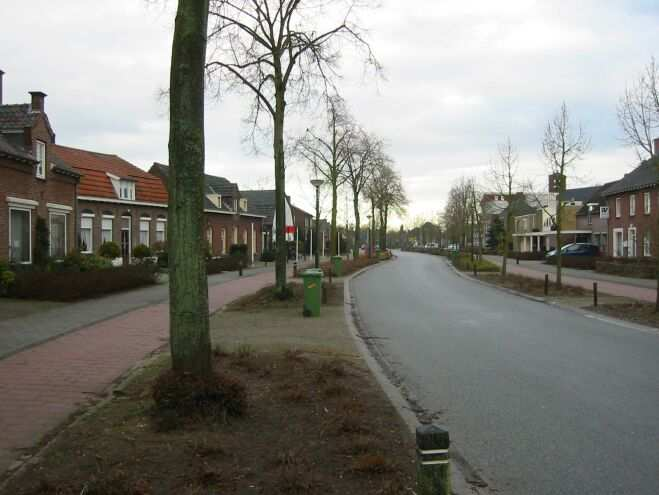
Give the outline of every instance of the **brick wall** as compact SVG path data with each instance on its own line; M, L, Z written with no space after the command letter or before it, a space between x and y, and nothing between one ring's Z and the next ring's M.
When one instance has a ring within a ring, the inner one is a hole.
M31 239L34 244L34 235L37 215L48 221L49 217L49 210L47 203L62 205L72 209L67 215L67 251L74 249L76 243L75 228L75 201L77 180L72 177L64 176L49 170L50 162L50 155L49 146L53 141L42 115L30 131L23 134L26 144L31 142L34 147L37 139L46 143L46 174L45 179L36 179L34 166L4 158L0 158L0 259L7 259L9 255L8 249L9 243L9 206L7 202L7 196L27 200L35 201L39 204L32 210Z
M212 237L211 250L213 256L220 256L224 254L228 254L230 247L234 242L234 228L238 227L238 244L244 243L244 237L246 232L248 251L251 260L252 236L252 224L255 245L254 258L257 262L262 251L262 219L260 218L227 214L211 213L205 213L206 223L206 231L204 235L208 235L209 229ZM226 238L223 244L223 234Z
M650 234L651 242L651 254L656 257L657 251L657 224L659 217L659 194L655 188L648 188L607 198L609 209L608 234L608 253L615 256L614 245L614 233L616 229L622 229L622 237L624 241L629 241L629 228L633 226L636 230L636 257L643 256L643 240L646 233ZM644 195L647 191L650 195L650 213L646 214L644 210ZM630 215L630 199L631 195L635 195L636 210L635 215ZM620 218L616 214L616 198L620 198ZM633 253L628 246L623 249L623 256L628 256Z
M82 216L93 215L92 220L92 252L97 253L101 243L102 220L104 215L113 216L112 229L112 241L121 247L121 233L125 220L121 217L130 216L130 251L140 243L140 220L144 217L149 217L149 244L152 248L156 242L156 233L157 219L162 218L167 219L167 211L166 207L142 206L127 203L123 204L112 203L99 201L78 200L78 222L76 227L79 228Z

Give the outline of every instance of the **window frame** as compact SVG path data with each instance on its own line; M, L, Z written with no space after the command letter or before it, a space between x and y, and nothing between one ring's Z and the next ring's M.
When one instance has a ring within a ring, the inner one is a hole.
M644 214L648 215L651 214L651 193L649 192L645 192L643 193L644 199Z
M636 214L636 194L630 194L629 199L629 216L635 216Z
M32 264L32 208L25 207L9 206L8 232L9 236L9 261L13 263L23 264L25 265ZM14 261L12 258L12 252L13 248L12 243L12 211L28 212L28 261Z
M93 238L94 214L87 214L83 213L80 218L80 233L82 234L83 229L85 230L89 229L89 242L85 251L82 248L82 235L80 235L80 252L84 254L93 254ZM90 222L90 228L83 227L83 220L86 220Z
M57 216L64 217L64 251L62 257L66 256L66 254L68 243L68 217L66 213L60 212L54 212L50 211L49 214L49 255L52 257L56 257L53 253L53 245L54 245L52 236L53 234L52 223L53 217Z
M114 242L114 221L115 217L108 215L103 215L101 219L101 244L108 242ZM110 222L110 229L105 228L104 222ZM105 237L105 233L109 231L110 233L110 237L108 241Z
M650 231L645 231L643 237L643 257L650 257L652 256L651 252L651 248L652 244L651 235Z
M156 221L156 242L160 242L163 243L167 241L167 219L157 218ZM160 234L162 234L162 239L160 239Z
M141 217L139 220L138 231L138 236L139 244L147 246L150 246L150 234L151 222L150 218ZM143 236L144 234L146 238L146 242L144 242ZM142 229L144 225L146 225L146 229Z
M124 179L119 179L119 199L129 201L135 201L135 183L136 182ZM124 188L128 194L124 196Z
M35 176L37 179L44 180L46 179L46 161L47 151L46 142L39 140L35 140L35 156L38 162L35 168Z
M616 197L615 200L615 218L621 218L621 214L622 214L621 210L622 202L622 197Z

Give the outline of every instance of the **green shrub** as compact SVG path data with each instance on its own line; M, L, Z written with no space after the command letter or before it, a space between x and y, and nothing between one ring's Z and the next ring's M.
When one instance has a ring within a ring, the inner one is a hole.
M35 244L33 250L33 261L36 266L41 267L47 266L49 261L50 247L50 241L49 230L45 219L41 217L37 217L35 224Z
M638 259L628 258L611 258L613 259L596 260L596 271L602 273L627 277L650 279L655 279L657 270L657 261L652 258L642 258Z
M225 257L210 259L212 260L207 261L207 275L215 274L227 271L238 271L242 261L243 265L241 266L245 267L246 265L242 256L225 256Z
M136 258L141 261L145 258L151 257L152 253L151 248L143 244L139 244L133 248L133 250L132 254L134 258Z
M49 267L49 271L56 272L85 272L96 271L106 269L112 267L111 263L108 259L92 254L82 254L76 251L73 251L60 261L51 261Z
M0 296L5 295L10 286L14 283L15 279L15 275L13 271L11 271L8 264L0 259Z
M248 251L248 246L245 244L231 244L229 250L229 254L232 256L245 256L246 258Z
M263 251L260 258L262 262L274 262L275 260L275 251L266 250L264 251Z
M545 259L545 252L511 252L508 256L509 259L532 260L539 261Z
M459 271L473 271L473 264L470 255L465 254L461 254L452 257L453 264ZM484 259L478 260L475 256L476 268L477 272L499 272L500 270L499 266Z
M30 299L61 301L71 301L96 297L111 293L154 284L157 282L157 273L154 267L149 265L135 265L85 271L66 270L54 271L27 271L17 273L14 282L9 288L7 293L10 297Z
M112 260L121 257L121 252L119 247L116 243L109 241L102 243L99 249L99 255L104 258Z

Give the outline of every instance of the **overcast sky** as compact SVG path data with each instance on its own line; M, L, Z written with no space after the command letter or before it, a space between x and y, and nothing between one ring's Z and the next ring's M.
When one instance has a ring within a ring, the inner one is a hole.
M592 150L580 165L580 181L572 180L571 186L599 184L619 177L635 165L635 153L621 144L615 105L626 84L633 80L654 55L659 55L659 3L655 0L561 0L557 1L493 0L384 0L379 10L361 16L361 24L369 30L369 40L385 69L386 81L363 78L354 54L346 53L342 65L345 76L340 87L358 123L383 137L402 175L410 202L407 223L420 216L432 219L443 207L450 184L462 175L475 176L486 186L485 172L498 144L509 135L521 153L521 165L527 178L544 183L540 146L544 126L565 99L573 117L581 121L592 139ZM167 102L157 97L167 87L175 0L153 5L145 0L36 0L26 1L0 0L2 21L0 69L4 70L4 103L27 102L29 89L47 92L46 108L60 144L120 155L145 170L155 161L167 162ZM256 156L244 142L247 100L231 94L224 99L207 101L207 172L227 177L244 188L271 187L273 167L270 146ZM300 206L311 210L313 195L304 164L290 164L286 190Z

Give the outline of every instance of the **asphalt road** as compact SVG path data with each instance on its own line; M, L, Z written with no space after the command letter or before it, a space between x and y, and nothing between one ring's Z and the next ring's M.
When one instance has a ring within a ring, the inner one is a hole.
M351 283L363 323L376 340L384 355L425 409L441 412L437 421L448 427L455 447L498 493L526 495L601 494L659 495L659 333L635 329L521 298L457 276L441 257L399 252L399 259L363 273Z

